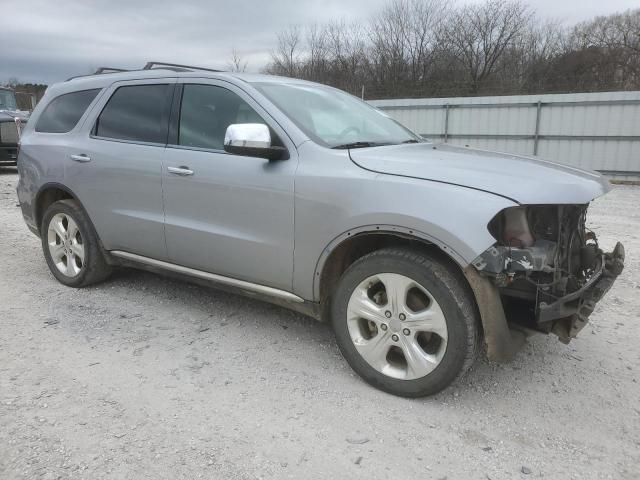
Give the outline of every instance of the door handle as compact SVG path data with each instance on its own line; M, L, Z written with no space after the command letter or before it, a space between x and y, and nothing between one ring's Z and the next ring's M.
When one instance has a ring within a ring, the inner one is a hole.
M194 174L194 171L185 166L182 166L178 167L169 167L167 168L168 172L174 174L182 176L190 176Z
M70 155L70 159L77 162L90 162L91 160L91 158L85 154L73 154L75 155Z

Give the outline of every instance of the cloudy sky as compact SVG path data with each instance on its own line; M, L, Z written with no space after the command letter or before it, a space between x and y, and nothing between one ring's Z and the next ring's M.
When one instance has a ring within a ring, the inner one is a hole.
M0 83L14 77L25 82L52 83L74 75L88 73L99 66L138 67L151 60L225 68L234 47L248 63L248 70L257 71L268 61L270 49L274 46L277 32L292 24L304 25L331 20L367 20L386 0L173 0L0 0ZM556 18L570 24L598 15L602 15L637 7L637 0L528 0L528 4L542 17Z

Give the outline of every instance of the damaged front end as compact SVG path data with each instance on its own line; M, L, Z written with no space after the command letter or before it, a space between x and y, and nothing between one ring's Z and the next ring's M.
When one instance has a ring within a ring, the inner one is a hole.
M624 247L618 242L611 253L605 253L600 249L595 234L586 228L585 222L588 205L533 205L509 208L502 211L491 221L487 228L498 242L474 260L472 264L482 277L488 278L498 291L507 322L538 331L556 334L562 342L568 343L586 324L597 303L611 287L624 266Z

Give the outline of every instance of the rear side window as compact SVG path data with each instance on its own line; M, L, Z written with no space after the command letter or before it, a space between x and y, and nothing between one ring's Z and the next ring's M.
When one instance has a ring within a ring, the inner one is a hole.
M36 132L49 133L66 133L72 130L76 125L88 107L97 95L100 89L92 89L65 94L57 97L48 104L40 116L35 128Z
M109 100L97 120L94 133L99 137L133 141L165 144L167 138L170 95L173 85L163 84L155 84L151 85L139 85L119 87Z

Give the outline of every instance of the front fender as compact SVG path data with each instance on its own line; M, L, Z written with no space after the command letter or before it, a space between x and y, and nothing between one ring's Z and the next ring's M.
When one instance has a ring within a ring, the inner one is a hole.
M499 211L518 204L510 200L490 193L455 185L370 172L359 167L351 162L345 152L324 149L315 159L317 146L310 146L305 150L306 143L300 150L300 165L296 175L295 238L293 292L306 300L319 301L317 282L319 267L330 251L352 234L391 228L436 244L463 268L470 264L478 255L495 243L486 226Z

